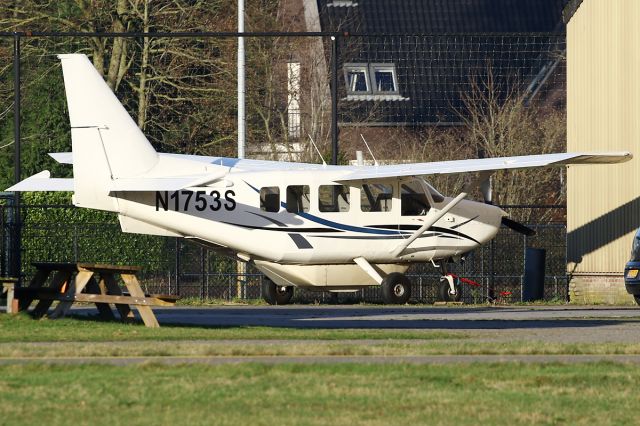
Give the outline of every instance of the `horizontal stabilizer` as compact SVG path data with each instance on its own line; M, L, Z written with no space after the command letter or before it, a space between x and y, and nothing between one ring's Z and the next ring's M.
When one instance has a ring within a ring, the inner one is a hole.
M209 173L202 175L192 175L172 177L138 178L114 179L111 184L110 191L115 192L123 192L162 191L175 191L188 188L205 186L218 180L226 175L226 170L219 173Z
M191 175L172 177L138 178L128 178L111 180L109 192L133 192L156 191L176 191L187 188L200 187L213 183L226 175L226 171L222 170L218 173L210 173L198 175ZM50 172L45 170L24 180L6 190L19 192L28 191L74 191L74 178L50 178Z
M150 235L154 235L174 237L183 237L179 234L166 229L161 228L151 224L132 218L122 215L118 215L121 226L122 232Z
M73 154L70 152L62 152L60 153L49 153L48 155L54 159L56 161L61 164L73 164Z
M5 191L19 192L34 191L74 191L73 178L50 178L50 173L47 169L43 171L26 179L25 179L9 188Z

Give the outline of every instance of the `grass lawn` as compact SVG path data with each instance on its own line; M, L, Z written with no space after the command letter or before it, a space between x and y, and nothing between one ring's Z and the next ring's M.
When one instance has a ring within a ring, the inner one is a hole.
M225 339L240 340L273 339L304 340L385 339L457 339L467 337L464 333L421 330L341 329L304 329L261 327L210 327L167 325L154 329L145 327L141 324L128 324L94 320L84 317L79 319L67 318L56 320L34 320L26 314L18 315L0 315L0 343L15 342L60 342L73 341L80 342L162 340L218 340Z
M91 365L65 366L50 366L39 364L0 366L0 424L42 425L94 424L98 425L143 424L297 425L345 424L349 425L472 424L554 424L589 425L636 424L640 402L637 390L640 374L640 367L605 363L567 365L531 365L515 364L422 366L410 365L267 365L247 364L218 366L188 365L165 367L151 364L125 367Z
M640 354L640 344L570 344L538 342L477 342L467 333L420 330L346 330L239 327L218 328L189 326L165 326L153 330L140 325L69 318L61 320L34 320L26 315L0 315L0 358L32 358L28 364L0 365L0 425L126 424L306 425L344 424L353 425L581 424L588 425L635 424L640 402L636 388L640 378L640 366L605 363L575 364L467 364L463 365L359 364L291 364L161 365L151 363L127 366L95 365L47 365L32 359L39 357L146 356L345 355L514 354Z
M369 356L472 355L504 355L615 354L640 355L640 343L566 343L518 340L500 341L475 341L476 334L422 330L331 329L307 329L260 327L232 327L164 326L155 330L142 325L69 318L58 320L34 320L26 315L0 315L0 358L83 357L187 356L191 357L241 356Z

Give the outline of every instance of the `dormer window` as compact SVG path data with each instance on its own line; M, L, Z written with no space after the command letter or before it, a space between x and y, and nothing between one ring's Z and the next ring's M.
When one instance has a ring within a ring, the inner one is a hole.
M395 70L395 65L391 64L372 64L371 69L372 79L374 83L374 93L389 94L398 94L397 76Z
M369 72L367 64L346 64L344 67L345 76L347 87L347 94L367 94L371 92L369 81Z
M358 3L353 1L354 0L335 0L327 4L326 7L353 7L358 6Z
M391 63L346 63L343 67L347 92L347 96L346 100L399 101L404 101L409 99L400 95L398 80L395 64Z

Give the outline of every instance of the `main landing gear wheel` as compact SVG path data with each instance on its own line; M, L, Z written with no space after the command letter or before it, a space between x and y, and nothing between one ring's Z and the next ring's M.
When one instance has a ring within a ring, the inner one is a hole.
M268 304L273 305L285 305L289 303L292 298L294 290L292 286L281 286L277 285L267 277L264 277L262 283L262 292L263 298Z
M438 293L440 301L449 302L459 302L462 297L461 286L459 280L454 279L454 290L452 291L449 281L446 277L442 277L438 289Z
M382 299L385 304L406 304L411 295L411 282L404 274L395 272L386 276L381 283L382 291Z

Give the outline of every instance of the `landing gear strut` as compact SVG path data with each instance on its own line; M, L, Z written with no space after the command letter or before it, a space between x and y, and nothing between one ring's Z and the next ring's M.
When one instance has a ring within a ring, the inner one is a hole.
M448 274L445 261L443 259L442 263L441 270L442 275L440 279L440 283L438 289L438 293L440 301L449 302L460 302L462 295L461 288L459 280L455 279L452 275Z
M281 286L277 285L267 277L263 277L262 284L262 292L263 298L268 304L273 305L285 305L289 303L293 295L293 286Z

